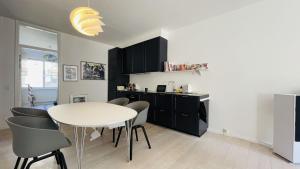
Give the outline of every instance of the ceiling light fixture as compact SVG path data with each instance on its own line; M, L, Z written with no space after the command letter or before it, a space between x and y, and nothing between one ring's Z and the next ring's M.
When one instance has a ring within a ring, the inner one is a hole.
M99 14L99 12L89 7L89 0L88 1L88 7L80 7L73 9L71 13L70 14L70 20L73 27L79 32L87 36L95 36L99 35L100 32L103 32L102 26L106 25L99 19L103 19Z

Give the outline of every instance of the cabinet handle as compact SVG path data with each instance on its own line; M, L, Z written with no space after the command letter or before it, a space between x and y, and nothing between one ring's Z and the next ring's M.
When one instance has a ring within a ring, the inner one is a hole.
M160 109L160 112L165 112L165 110L164 109Z
M189 115L185 113L181 113L181 116L186 117L190 116Z
M180 96L184 98L186 98L190 96L184 95Z

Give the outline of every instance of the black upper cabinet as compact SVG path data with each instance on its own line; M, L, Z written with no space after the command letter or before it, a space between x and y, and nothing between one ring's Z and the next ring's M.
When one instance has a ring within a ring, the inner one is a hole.
M124 69L123 73L126 74L142 73L149 72L159 72L164 70L164 62L167 61L167 40L161 37L157 37L157 38L152 39L130 46L125 48L125 56L123 64L124 64Z
M145 71L145 47L144 43L140 43L138 44L137 44L133 46L132 61L132 73L144 73Z
M133 54L133 46L129 46L131 47L128 47L124 49L125 51L123 66L124 68L122 73L126 74L130 74L133 73L133 66L132 62Z
M145 72L159 72L164 71L164 62L167 61L167 40L161 37L156 37L158 38L151 39L147 41L145 41Z

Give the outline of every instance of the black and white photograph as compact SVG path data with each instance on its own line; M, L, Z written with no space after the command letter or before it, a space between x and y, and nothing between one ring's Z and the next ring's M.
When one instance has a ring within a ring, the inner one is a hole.
M104 80L105 78L105 67L104 69L105 64L100 63L96 63L92 62L81 61L81 80Z
M63 65L63 80L66 81L78 81L78 66L74 65Z

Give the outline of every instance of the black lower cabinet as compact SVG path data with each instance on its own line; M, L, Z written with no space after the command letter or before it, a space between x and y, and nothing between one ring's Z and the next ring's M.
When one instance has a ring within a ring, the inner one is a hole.
M122 97L126 97L130 99L130 102L141 100L148 101L150 104L147 121L158 125L170 128L190 134L197 136L201 136L207 131L208 125L208 108L209 100L201 101L209 95L201 96L179 95L175 94L161 93L155 93L133 92L128 92L124 91L122 92L118 92L117 96Z
M129 100L130 104L132 102L139 101L140 99L140 94L139 93L131 92L133 93L129 92L131 93L126 94L126 96Z
M172 106L172 98L173 96L169 94L157 94L156 97L156 119L155 123L156 123L163 126L171 128L173 127L173 122L172 124L173 119Z
M155 123L156 119L155 104L156 106L155 99L155 94L149 93L142 93L140 96L140 100L146 101L150 103L150 106L148 112L147 122Z
M200 105L199 97L194 96L178 95L180 96L175 96L175 128L178 130L183 131L187 133L195 135L199 135L199 115L198 117Z

